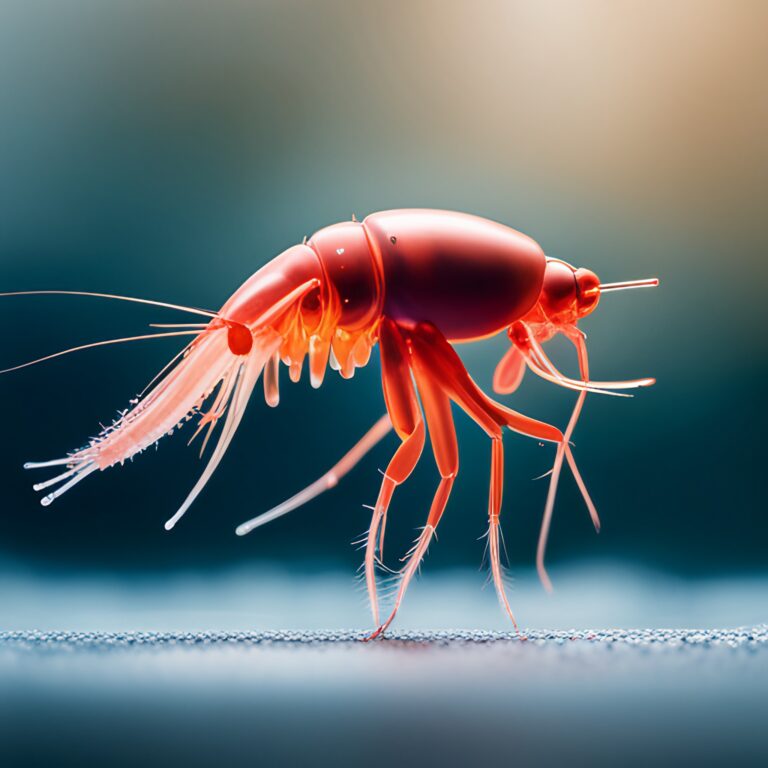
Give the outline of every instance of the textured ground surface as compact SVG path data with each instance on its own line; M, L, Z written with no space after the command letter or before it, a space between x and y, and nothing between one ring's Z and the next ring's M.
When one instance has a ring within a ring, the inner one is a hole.
M765 765L768 754L765 713L768 696L768 629L529 632L527 642L503 632L397 632L384 642L360 643L363 632L199 632L165 633L11 632L0 635L0 670L5 681L0 698L0 762L6 765L157 765L175 761L184 765L423 765L481 765L502 760L519 765Z
M343 624L365 626L365 610L346 577L332 576L312 582L274 574L236 574L214 581L191 578L169 585L153 581L137 585L29 576L6 579L0 602L3 625L17 628L0 633L0 766L164 765L461 766L512 764L519 766L768 765L768 626L753 621L748 628L687 630L679 626L706 626L707 616L735 620L765 615L766 580L688 584L619 571L591 570L558 574L559 590L550 601L533 581L518 580L514 600L524 614L563 628L549 631L526 631L527 641L497 628L506 626L489 591L481 591L470 573L427 577L418 584L398 626L385 641L361 643L365 630L325 631L330 614ZM674 623L679 628L642 630L591 630L583 627L613 618L623 622ZM467 625L489 627L488 631L419 628L458 619Z
M522 645L527 642L540 647L551 645L562 646L578 641L604 647L627 646L648 652L674 649L683 650L696 648L729 649L743 648L756 652L768 652L768 624L757 627L713 630L652 630L585 630L553 631L527 630L523 633L458 630L388 632L383 645L438 647L486 644ZM261 632L110 632L20 631L0 632L0 649L44 653L80 651L104 652L125 649L139 650L186 648L198 649L226 647L230 648L346 645L350 647L367 639L369 632L361 630L322 631L312 630L288 630Z

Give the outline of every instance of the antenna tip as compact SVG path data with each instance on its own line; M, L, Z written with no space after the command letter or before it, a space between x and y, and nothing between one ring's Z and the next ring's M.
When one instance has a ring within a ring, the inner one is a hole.
M659 278L649 278L647 279L634 280L611 283L601 283L598 287L602 293L613 291L625 290L630 289L646 287L657 287L660 283Z

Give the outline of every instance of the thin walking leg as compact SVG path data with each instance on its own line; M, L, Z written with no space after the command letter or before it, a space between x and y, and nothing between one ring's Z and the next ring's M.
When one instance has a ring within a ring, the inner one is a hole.
M547 591L551 592L553 588L545 566L544 561L555 500L564 456L566 457L589 511L596 530L600 531L600 522L596 508L576 467L569 446L569 442L579 418L587 393L584 389L579 394L564 435L563 441L558 447L550 481L537 548L536 564L540 581ZM589 371L587 351L583 336L577 333L568 337L577 349L579 368L582 381L589 381Z
M401 576L400 582L393 608L388 618L368 639L374 639L384 632L395 618L410 583L424 556L448 501L453 484L458 471L458 449L450 402L433 373L416 356L414 370L418 390L423 406L435 458L441 479L435 494L426 524L409 555Z
M387 467L373 512L371 524L368 532L364 564L365 575L374 623L377 627L380 623L375 573L376 550L378 534L385 526L387 513L395 488L407 479L418 462L425 442L425 428L414 388L409 361L410 353L400 332L394 322L384 319L380 329L380 349L382 368L382 381L385 400L389 417L401 443Z
M318 479L296 494L280 504L269 510L238 526L236 532L238 536L242 536L263 525L300 507L324 492L336 486L341 479L356 466L363 457L391 431L392 427L389 417L386 413L381 417L349 451L327 472Z
M500 532L500 515L502 500L504 458L502 436L492 439L491 474L489 501L489 548L492 576L499 601L511 620L515 629L519 632L518 626L505 592L501 565L499 540Z

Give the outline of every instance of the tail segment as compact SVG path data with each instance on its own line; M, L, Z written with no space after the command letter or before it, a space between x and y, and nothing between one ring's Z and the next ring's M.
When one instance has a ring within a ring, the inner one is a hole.
M111 426L105 428L84 447L54 461L26 463L25 468L61 467L63 472L34 486L37 491L47 490L40 503L48 505L93 472L126 462L199 413L201 417L196 435L207 427L203 449L220 419L223 423L220 438L200 479L175 515L166 522L166 529L172 528L200 493L222 459L243 416L249 398L267 363L271 363L265 378L265 396L268 403L276 406L278 398L277 368L281 360L291 367L291 379L299 379L303 358L308 354L312 386L320 386L332 350L342 376L351 377L356 366L365 365L375 340L375 326L350 334L337 327L341 304L335 288L324 281L324 271L316 253L305 244L292 247L260 269L235 292L218 313L159 302L112 295L75 292L64 293L146 303L196 313L212 319L197 333L198 324L171 325L172 330L152 337L193 334L193 341L156 376L147 388ZM141 336L81 346L44 359L94 346L151 337Z
M23 466L28 469L62 466L65 472L34 486L37 491L52 488L41 500L41 504L48 505L93 472L123 463L157 442L197 414L202 413L200 429L208 425L208 438L220 418L225 417L220 439L202 476L176 515L165 526L171 528L201 491L222 458L241 420L249 398L266 362L280 346L281 336L270 328L254 333L252 348L246 355L233 355L228 340L229 328L214 320L207 328L197 335L183 353L179 362L139 401L132 401L133 407L82 448L63 458L45 462L29 462ZM204 405L214 394L211 407L204 412Z

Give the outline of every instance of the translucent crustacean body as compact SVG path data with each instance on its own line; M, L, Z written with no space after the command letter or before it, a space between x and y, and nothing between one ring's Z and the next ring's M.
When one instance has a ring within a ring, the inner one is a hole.
M161 326L162 332L76 348L148 338L191 334L192 339L122 416L84 447L58 460L25 464L27 468L60 466L64 472L35 486L36 490L50 489L41 501L45 506L93 472L123 463L196 415L200 418L195 436L205 429L203 448L220 420L222 431L203 474L166 528L171 529L200 493L224 455L260 376L268 405L279 404L278 372L281 361L288 366L290 379L298 382L306 357L312 386L320 387L328 364L347 379L368 362L373 347L379 343L386 413L337 465L313 484L279 506L238 527L240 536L295 508L336 484L392 427L401 441L385 471L367 536L365 574L377 636L389 626L428 547L448 501L460 464L450 403L458 404L485 432L491 440L488 542L492 576L502 605L515 622L503 586L499 540L503 476L503 428L557 445L536 560L543 583L550 586L542 561L562 462L567 461L597 528L597 513L578 471L569 444L587 392L618 394L615 390L650 385L654 379L610 382L590 381L584 336L577 327L578 320L593 311L605 291L658 284L655 279L602 285L594 273L546 256L536 241L499 223L466 214L432 210L393 210L330 226L282 253L250 277L217 312L105 294L85 294L158 305L206 316L206 323ZM425 524L402 568L394 606L385 622L380 622L375 570L383 542L387 513L395 488L407 479L421 457L428 430L440 478ZM451 343L475 341L506 330L512 345L494 371L494 391L508 395L518 387L526 368L545 379L578 392L577 402L565 431L512 410L488 397L471 379ZM577 348L580 378L570 379L558 371L540 345L560 332Z

